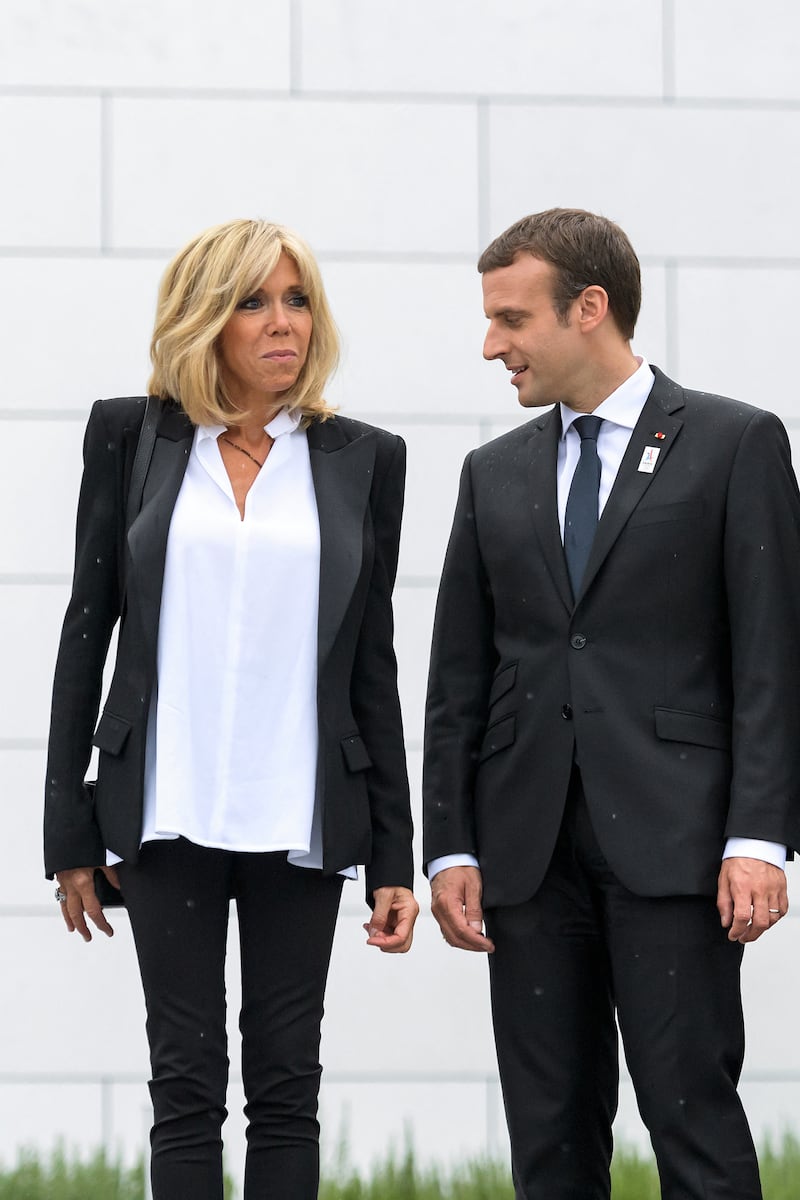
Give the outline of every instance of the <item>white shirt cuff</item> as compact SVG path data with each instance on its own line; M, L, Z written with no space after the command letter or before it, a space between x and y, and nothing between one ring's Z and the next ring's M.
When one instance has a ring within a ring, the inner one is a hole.
M774 842L735 837L730 837L727 841L723 855L723 859L734 857L745 857L757 859L771 864L782 870L786 868L786 846Z
M462 866L480 867L478 861L473 855L464 853L441 856L432 860L427 865L427 874L429 881L433 879L435 875L441 871L451 867Z

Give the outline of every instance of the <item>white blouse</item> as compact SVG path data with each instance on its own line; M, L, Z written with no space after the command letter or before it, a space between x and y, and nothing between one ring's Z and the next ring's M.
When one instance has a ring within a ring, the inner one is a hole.
M289 860L303 866L322 867L321 833L314 803L317 761L317 636L320 548L319 524L306 433L298 428L299 417L283 410L264 428L275 441L247 496L242 520L216 440L224 427L198 427L171 521L167 545L157 652L157 682L150 708L145 763L143 841L182 836L199 845L239 851L288 851Z

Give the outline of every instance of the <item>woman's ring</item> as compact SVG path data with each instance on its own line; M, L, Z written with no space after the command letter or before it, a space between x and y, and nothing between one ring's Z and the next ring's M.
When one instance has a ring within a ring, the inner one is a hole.
M781 910L779 909L769 909L768 912L775 915L780 915Z
M62 890L60 886L57 886L55 890L55 897L57 901L61 904L65 903L67 899L67 893Z

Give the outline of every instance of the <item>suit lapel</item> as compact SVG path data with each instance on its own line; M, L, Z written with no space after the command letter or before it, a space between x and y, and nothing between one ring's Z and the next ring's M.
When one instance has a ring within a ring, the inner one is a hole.
M340 422L333 418L323 423L315 422L307 430L312 474L319 516L321 545L318 656L320 668L327 658L345 614L362 567L364 518L372 483L375 457L375 436L369 434L348 442ZM154 654L162 591L167 539L173 510L188 463L194 430L186 415L176 408L166 408L159 423L152 460L145 485L141 510L128 531L129 566L128 600L138 603L150 654Z
M655 382L634 429L598 526L583 580L580 596L586 592L630 517L656 476L661 471L683 425L682 418L672 415L684 406L683 393L680 387L654 368ZM648 448L659 450L652 472L639 470L644 453Z
M128 575L128 601L135 600L139 604L144 635L151 640L147 650L153 655L160 611L167 538L175 502L187 467L195 428L183 412L173 407L165 407L158 425L153 454L144 487L141 509L128 531L129 568Z
M556 407L533 422L527 445L528 458L525 467L534 528L555 587L566 608L571 612L573 605L572 596L560 532L557 502L557 466L558 444L561 433L560 409Z
M375 464L376 438L371 432L348 442L340 422L333 418L325 422L313 422L307 432L320 527L320 583L318 637L318 669L322 669L341 626L362 568L364 524Z

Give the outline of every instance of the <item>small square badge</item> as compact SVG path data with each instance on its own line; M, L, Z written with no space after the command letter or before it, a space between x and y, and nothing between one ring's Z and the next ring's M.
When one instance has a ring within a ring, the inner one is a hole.
M660 447L646 447L643 452L638 468L638 472L651 473L654 471L658 457L660 453Z

